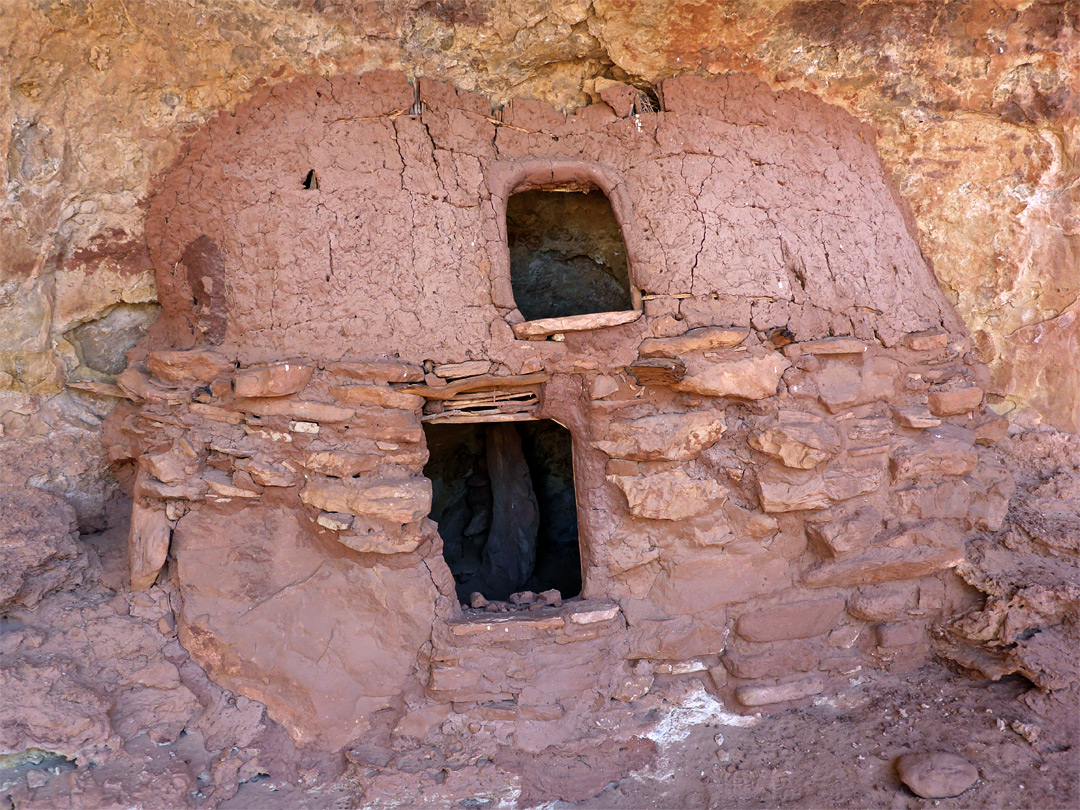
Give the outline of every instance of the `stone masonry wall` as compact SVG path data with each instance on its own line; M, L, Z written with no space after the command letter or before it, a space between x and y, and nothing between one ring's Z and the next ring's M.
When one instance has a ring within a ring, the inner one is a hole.
M951 569L964 558L964 537L1002 523L1012 478L980 452L1003 435L1008 423L983 409L988 375L925 262L874 152L871 133L850 116L803 93L775 93L749 77L679 78L662 84L663 111L638 113L641 95L626 85L604 89L604 101L568 117L534 101L513 101L500 111L478 96L425 80L416 89L398 73L295 81L265 90L200 133L151 205L146 228L163 312L114 385L87 384L91 396L121 399L106 427L110 458L137 462L130 547L132 587L146 587L164 570L180 586L180 639L216 681L260 701L302 743L337 748L388 717L401 728L469 726L474 716L511 722L525 748L580 731L595 700L634 700L658 677L707 669L717 690L744 711L810 698L862 666L911 666L926 651L925 625L951 608ZM459 605L430 512L423 420L474 419L481 404L489 418L554 418L572 433L583 575L582 599L494 616ZM642 311L553 323L523 322L510 290L502 207L513 190L570 182L597 184L609 195L621 226ZM302 188L312 170L319 188Z

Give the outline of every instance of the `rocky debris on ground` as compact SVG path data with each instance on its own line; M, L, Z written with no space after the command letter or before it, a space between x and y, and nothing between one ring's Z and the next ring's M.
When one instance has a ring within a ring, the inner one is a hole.
M900 779L918 796L928 799L940 799L958 796L973 785L979 777L978 769L971 763L958 755L942 752L931 752L927 753L911 753L900 756L896 761L895 766Z
M93 574L93 565L78 540L78 530L75 510L62 498L33 487L5 493L0 500L0 613L19 607L32 607L53 592L77 587Z

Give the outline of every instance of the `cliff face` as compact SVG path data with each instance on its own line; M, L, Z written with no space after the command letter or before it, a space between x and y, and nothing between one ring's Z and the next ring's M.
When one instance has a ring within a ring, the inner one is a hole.
M682 72L753 73L774 87L803 89L846 109L878 131L878 148L899 193L909 205L922 248L992 371L989 404L1020 417L1075 431L1079 427L1077 366L1064 360L1080 352L1080 240L1077 144L1080 39L1077 6L1068 2L867 3L855 9L841 2L636 3L632 2L384 2L328 4L311 0L250 4L145 2L3 3L0 144L7 192L0 277L0 408L5 487L30 483L68 497L85 528L101 525L109 486L99 439L101 419L113 401L68 387L73 382L111 382L127 363L124 354L158 315L152 265L143 230L145 207L167 168L183 156L188 137L215 113L251 97L257 86L304 74L334 75L386 67L445 80L500 101L529 95L568 109L593 101L613 80L649 87Z

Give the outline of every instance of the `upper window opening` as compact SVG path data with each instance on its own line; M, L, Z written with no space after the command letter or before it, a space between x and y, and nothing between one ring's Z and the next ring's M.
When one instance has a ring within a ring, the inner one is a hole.
M634 309L625 244L609 199L600 189L585 191L530 190L510 195L507 206L507 227L511 282L516 305L527 321Z

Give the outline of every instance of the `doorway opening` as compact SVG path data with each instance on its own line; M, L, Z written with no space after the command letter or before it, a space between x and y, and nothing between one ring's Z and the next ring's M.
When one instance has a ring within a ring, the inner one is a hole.
M581 566L573 472L572 438L568 430L550 419L530 421L424 425L430 457L424 471L433 484L432 518L437 524L444 546L444 557L455 579L459 600L468 603L473 593L481 593L487 600L507 600L511 594L527 591L538 593L556 588L565 600L581 592Z
M625 243L609 199L603 191L593 188L586 191L530 190L510 195L507 205L507 234L509 250L511 284L516 305L526 321L634 309Z

